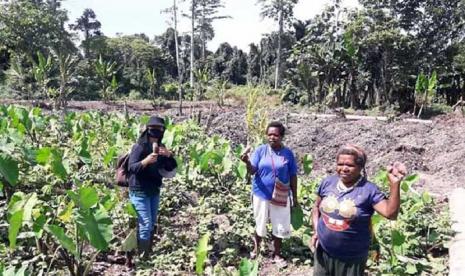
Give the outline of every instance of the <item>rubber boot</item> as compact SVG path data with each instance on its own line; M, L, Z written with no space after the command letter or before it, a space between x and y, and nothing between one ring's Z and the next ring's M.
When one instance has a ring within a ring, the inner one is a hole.
M147 240L139 240L138 249L139 254L143 259L147 259L149 257L151 250L151 243L152 243L151 239Z

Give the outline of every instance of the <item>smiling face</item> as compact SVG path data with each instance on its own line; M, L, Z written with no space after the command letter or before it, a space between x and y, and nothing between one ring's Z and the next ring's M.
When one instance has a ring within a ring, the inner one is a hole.
M282 137L280 130L278 127L269 127L267 131L267 136L268 142L272 148L277 148L281 147Z
M361 174L362 168L361 166L356 164L355 160L355 156L351 155L342 154L338 156L337 160L337 164L336 171L341 180L345 185L349 187L355 184L355 183L359 178Z

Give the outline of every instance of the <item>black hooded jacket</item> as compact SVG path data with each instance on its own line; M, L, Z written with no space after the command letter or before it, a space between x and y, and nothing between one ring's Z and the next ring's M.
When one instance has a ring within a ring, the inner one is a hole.
M162 177L159 172L159 168L162 168L168 171L174 170L177 166L176 160L172 157L159 156L156 162L152 164L148 164L145 168L142 165L141 161L152 153L152 146L149 142L146 130L140 137L138 142L133 146L129 156L128 167L129 179L128 177L129 187L129 191L149 196L158 195L160 192L160 188L162 184Z

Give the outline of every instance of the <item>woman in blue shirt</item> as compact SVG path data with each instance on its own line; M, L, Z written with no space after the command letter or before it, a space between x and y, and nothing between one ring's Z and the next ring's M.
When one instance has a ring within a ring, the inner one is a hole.
M268 143L261 145L255 150L250 159L247 151L241 157L242 161L246 163L248 171L253 176L252 187L253 209L256 228L253 238L254 242L254 248L251 254L251 258L255 258L259 251L261 240L267 233L266 229L267 221L270 220L272 225L272 236L274 247L273 258L278 265L284 267L286 263L281 254L281 247L282 239L290 237L290 211L291 205L297 205L297 166L293 152L288 148L283 145L282 140L285 134L285 127L279 122L272 122L267 127L266 132ZM280 198L275 197L278 193L275 189L281 189ZM292 203L289 196L292 195ZM282 184L275 184L278 182Z
M367 158L363 149L354 145L345 145L339 149L336 159L336 175L329 176L322 181L317 192L317 198L313 209L312 216L315 232L310 243L314 250L314 275L348 276L355 275L363 275L367 259L371 236L371 217L375 211L389 219L396 219L400 206L400 196L399 185L406 173L406 169L404 165L398 162L388 168L388 179L390 183L390 197L387 199L377 186L366 179L365 166Z

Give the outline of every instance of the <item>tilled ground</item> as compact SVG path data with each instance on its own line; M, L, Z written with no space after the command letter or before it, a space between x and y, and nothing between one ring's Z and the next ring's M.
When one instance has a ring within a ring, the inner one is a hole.
M465 166L462 162L465 158L465 118L453 114L435 117L432 124L409 122L398 120L390 122L371 120L348 120L341 118L315 118L303 110L291 110L285 106L267 111L271 120L279 120L285 123L288 130L285 142L299 157L306 153L312 154L314 159L314 175L320 175L334 172L334 160L337 149L345 143L355 143L366 149L368 156L367 172L370 178L375 172L392 162L398 160L406 163L411 171L419 174L422 180L416 185L429 191L434 195L443 199L456 187L465 187ZM178 116L178 102L166 102L163 107L154 108L149 101L130 101L125 104L121 102L106 104L99 101L69 101L69 110L79 111L88 110L99 110L104 112L121 111L126 110L131 113L144 114L160 114L173 117L177 122L200 115L200 123L206 127L209 133L221 135L229 139L235 144L246 143L247 128L245 122L245 110L242 103L239 108L232 105L220 108L213 102L183 102L183 116ZM2 103L10 103L29 104L25 101L1 100Z
M400 120L391 122L371 120L347 120L343 118L317 119L308 114L302 113L288 112L284 107L270 112L270 118L284 122L287 128L285 143L300 157L307 153L312 154L314 161L314 175L320 175L334 172L336 152L340 146L346 143L353 143L359 145L365 149L368 155L367 172L369 177L374 175L376 171L397 160L405 163L411 171L419 174L422 180L416 185L429 191L434 195L444 198L454 187L465 187L465 166L462 162L465 158L465 118L449 115L435 118L431 124L404 121ZM244 120L245 109L236 109L217 114L212 123L210 132L225 136L237 143L246 143L246 130Z

